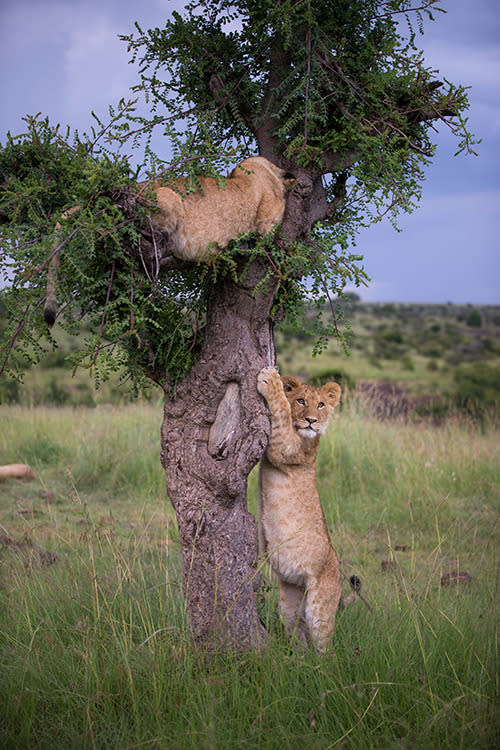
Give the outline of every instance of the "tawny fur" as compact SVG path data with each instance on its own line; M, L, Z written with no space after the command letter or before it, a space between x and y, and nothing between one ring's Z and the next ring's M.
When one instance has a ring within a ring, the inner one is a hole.
M263 157L256 156L246 159L230 173L222 187L215 178L199 178L201 190L182 195L169 187L155 186L155 195L159 211L152 214L152 221L156 228L167 233L174 247L174 256L189 261L206 261L219 250L226 247L232 239L246 232L255 232L265 235L281 222L284 214L286 193L296 182L295 178ZM182 191L183 185L180 181L177 186Z
M281 169L263 157L257 156L245 160L231 172L222 186L215 178L201 177L199 181L201 190L185 193L185 180L180 179L175 184L176 189L152 182L156 205L151 213L151 222L156 229L168 235L168 242L173 255L182 260L196 262L207 261L234 238L249 231L266 235L283 220L286 194L297 181L292 174ZM59 257L57 250L61 226L59 222L55 227L56 238L53 245L47 280L47 289L44 316L47 323L53 326L57 313L56 288ZM62 214L62 220L78 211L80 207L76 206ZM148 182L139 184L145 188L152 184Z
M334 409L339 401L341 390L337 383L328 383L320 389L300 382L292 377L281 378L275 368L265 368L258 375L258 391L266 399L271 415L271 433L269 443L260 465L259 480L259 507L261 540L263 551L280 580L280 610L288 634L305 643L311 639L319 651L325 651L333 637L336 613L341 599L341 582L338 559L331 543L316 484L316 462L320 435L325 432Z

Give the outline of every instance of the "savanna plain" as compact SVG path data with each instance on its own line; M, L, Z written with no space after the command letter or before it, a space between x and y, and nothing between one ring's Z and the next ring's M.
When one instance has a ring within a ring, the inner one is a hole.
M153 393L149 401L128 402L112 382L96 393L82 375L75 380L59 355L49 354L44 367L26 371L25 385L0 384L0 464L27 462L36 473L33 481L5 480L0 486L0 748L189 749L369 749L492 748L500 746L498 695L498 568L500 492L499 429L500 308L365 305L354 301L350 316L353 334L350 358L335 348L312 360L307 341L285 329L277 337L280 371L310 379L341 379L346 397L322 442L318 462L318 486L332 540L341 561L346 594L353 572L363 580L362 599L338 614L334 649L323 655L291 649L279 622L277 585L264 559L260 563L259 613L271 637L262 653L207 655L191 648L184 607L179 539L159 460L160 396ZM255 470L249 479L249 507L257 514L257 478Z

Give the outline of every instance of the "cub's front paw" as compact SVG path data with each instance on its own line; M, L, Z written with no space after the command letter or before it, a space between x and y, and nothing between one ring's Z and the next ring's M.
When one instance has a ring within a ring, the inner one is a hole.
M269 392L269 390L275 382L281 383L280 377L277 369L273 367L268 367L263 369L258 373L257 380L257 390L262 396L266 397Z

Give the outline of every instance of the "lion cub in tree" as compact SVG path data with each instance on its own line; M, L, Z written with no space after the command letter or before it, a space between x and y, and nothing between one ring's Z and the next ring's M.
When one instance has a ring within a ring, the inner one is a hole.
M201 190L181 195L172 188L155 184L155 196L159 210L151 216L154 227L168 234L176 257L189 261L206 261L218 250L227 246L232 239L244 233L255 232L265 235L282 221L285 208L285 195L297 181L294 175L281 169L262 156L249 157L233 170L227 178L222 188L215 178L200 178ZM182 191L183 182L179 181L176 187Z
M222 188L215 178L199 177L201 191L185 193L185 179L176 180L175 186L180 192L156 182L152 183L157 209L152 211L151 221L154 228L166 234L169 246L174 257L187 261L208 261L217 251L226 247L233 238L248 232L257 232L263 235L268 233L283 220L286 194L297 182L294 175L278 167L263 157L255 156L246 159L229 174ZM60 253L54 251L59 242L58 236L61 226L59 222L56 226L56 238L52 247L53 253L48 270L46 300L44 308L44 316L47 323L53 326L57 313L56 287ZM65 212L61 218L66 219L81 208L77 206ZM150 181L139 184L143 187L150 186Z
M339 401L341 390L337 383L329 383L320 388L300 383L295 377L281 377L275 368L265 368L259 373L257 387L259 392L266 400L271 413L271 434L268 446L260 464L259 481L259 508L261 536L265 552L280 581L280 610L287 632L305 644L311 638L318 650L325 651L333 636L336 612L341 598L341 583L338 558L331 544L316 484L316 462L320 435L324 434L335 407ZM355 596L354 592L346 600L346 605Z

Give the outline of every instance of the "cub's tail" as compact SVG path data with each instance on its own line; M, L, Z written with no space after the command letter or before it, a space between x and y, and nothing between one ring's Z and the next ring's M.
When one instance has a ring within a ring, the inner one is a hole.
M48 272L47 277L46 296L43 313L45 321L49 327L53 326L55 322L57 314L57 302L56 293L57 275L59 263L58 253L56 253L49 262Z
M55 238L51 248L51 255L48 266L46 292L46 296L43 313L46 322L51 328L54 324L57 316L57 301L56 294L58 270L59 270L59 253L58 244L60 244L60 231L62 227L61 223L57 222L55 229ZM62 221L80 209L80 206L75 206L63 213L61 217Z
M351 589L351 593L346 597L341 599L340 606L345 607L353 603L357 598L361 599L370 611L372 611L371 605L366 601L365 597L361 594L362 584L361 579L356 575L352 575L349 580L350 585Z

